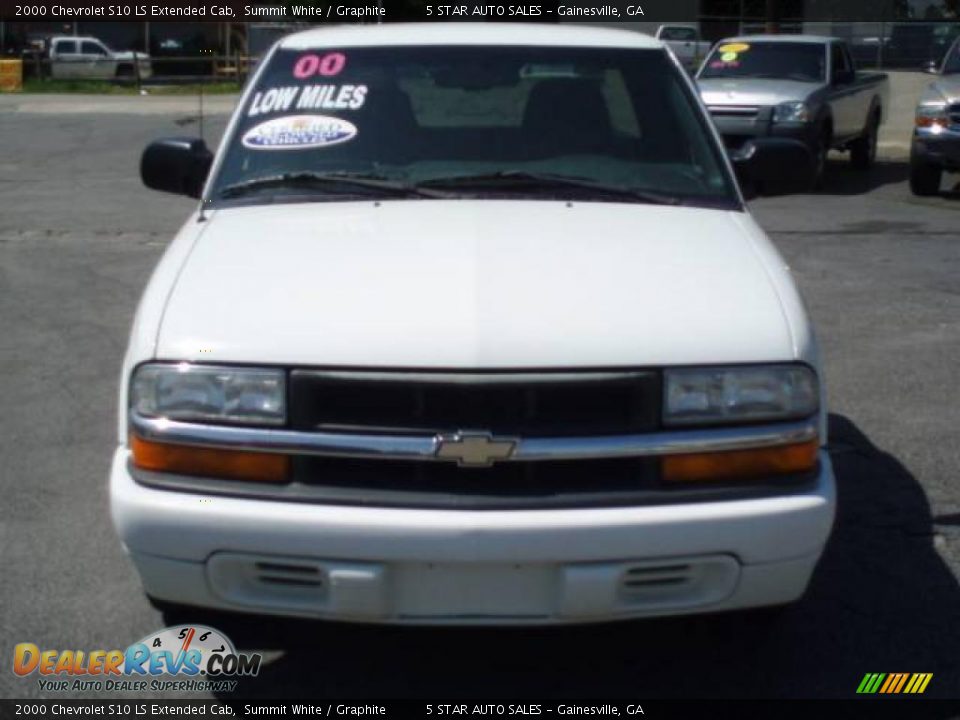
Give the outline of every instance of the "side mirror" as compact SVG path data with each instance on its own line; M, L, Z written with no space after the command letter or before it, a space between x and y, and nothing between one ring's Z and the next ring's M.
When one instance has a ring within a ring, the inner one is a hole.
M214 157L203 140L198 138L165 138L150 143L141 155L140 172L143 183L152 189L199 198Z
M731 159L744 194L748 199L760 195L776 195L805 192L812 188L815 180L814 154L802 141L786 138L757 138L746 143L738 150L731 154Z
M937 61L933 60L928 60L923 66L923 72L930 74L938 74L938 65Z

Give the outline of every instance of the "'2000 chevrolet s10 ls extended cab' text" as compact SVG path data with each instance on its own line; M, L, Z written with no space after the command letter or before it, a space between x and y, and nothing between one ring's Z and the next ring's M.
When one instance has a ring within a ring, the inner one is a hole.
M139 306L123 368L118 439L110 490L113 521L150 597L165 603L370 622L535 624L713 611L791 603L803 593L831 530L835 502L816 340L788 268L745 208L731 165L690 80L662 43L641 34L608 29L464 24L328 28L288 36L272 48L246 89L215 156L198 139L170 138L149 145L140 164L145 184L202 200L159 262ZM813 171L808 149L794 140L764 138L738 153L737 172L782 177L780 165Z

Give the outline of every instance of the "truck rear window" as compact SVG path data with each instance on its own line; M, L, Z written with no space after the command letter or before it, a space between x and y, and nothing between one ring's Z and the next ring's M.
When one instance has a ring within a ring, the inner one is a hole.
M685 198L736 201L736 195L725 164L690 89L663 51L598 48L506 47L459 46L455 47L381 47L305 49L278 49L246 98L213 185L212 199L226 187L287 173L362 173L415 183L462 175L507 172L547 173L586 179L609 186L665 192ZM283 191L270 186L271 202Z

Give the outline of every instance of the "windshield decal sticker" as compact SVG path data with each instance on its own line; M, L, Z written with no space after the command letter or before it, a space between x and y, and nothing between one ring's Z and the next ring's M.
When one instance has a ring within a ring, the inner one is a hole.
M293 106L298 110L355 110L362 107L366 99L368 89L366 85L327 85L293 86L269 89L256 92L250 105L247 116L252 117L272 113L289 111Z
M718 47L719 59L711 61L709 67L713 69L729 67L734 68L740 66L739 55L749 50L751 45L744 43L728 43Z
M349 109L353 110L361 108L365 102L367 91L367 85L314 85L303 87L297 104L297 109Z
M307 54L300 57L296 62L293 69L293 76L299 79L304 79L319 75L327 77L337 76L344 69L346 62L346 57L343 53L335 52L321 56L314 54Z
M319 115L297 115L277 118L263 122L250 129L243 135L242 144L247 148L257 150L278 150L315 148L329 146L349 141L358 134L356 126L345 120L335 117Z
M718 52L723 53L732 53L737 54L748 51L750 49L750 45L746 43L729 43L718 47Z
M279 88L271 88L265 91L255 93L253 100L251 103L248 116L253 117L257 115L280 111L285 111L289 109L300 88L293 86Z

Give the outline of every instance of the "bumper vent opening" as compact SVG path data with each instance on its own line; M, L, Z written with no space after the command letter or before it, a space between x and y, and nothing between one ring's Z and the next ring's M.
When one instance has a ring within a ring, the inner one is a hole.
M684 607L704 605L719 601L730 594L736 585L739 574L739 563L731 556L720 555L691 559L673 559L658 561L630 563L621 571L617 585L617 595L624 606L634 608L642 606L653 608L666 607Z
M206 561L206 573L211 591L227 605L302 616L322 616L328 613L342 617L379 618L387 614L386 581L383 565L360 562L340 562L308 557L286 557L227 552L215 552Z
M659 587L671 587L688 583L691 579L692 569L690 565L677 564L679 565L633 567L626 570L621 581L621 589L625 595L635 594Z
M262 583L270 585L290 586L308 588L322 588L325 582L318 567L309 565L303 565L287 563L267 562L256 562L255 567L258 573L257 579Z

